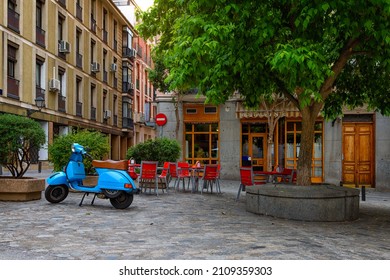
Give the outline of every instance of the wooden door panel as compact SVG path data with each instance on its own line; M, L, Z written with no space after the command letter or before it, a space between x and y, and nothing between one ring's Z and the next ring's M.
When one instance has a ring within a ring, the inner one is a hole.
M372 123L345 123L343 126L343 155L342 176L344 185L353 186L361 186L363 185L367 187L372 185L373 179L373 146Z

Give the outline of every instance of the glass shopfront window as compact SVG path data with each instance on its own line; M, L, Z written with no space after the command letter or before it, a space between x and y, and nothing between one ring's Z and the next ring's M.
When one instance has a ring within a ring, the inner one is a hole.
M219 137L218 130L218 123L185 123L185 160L191 164L195 164L198 160L202 164L215 164L219 162L219 150L218 141Z

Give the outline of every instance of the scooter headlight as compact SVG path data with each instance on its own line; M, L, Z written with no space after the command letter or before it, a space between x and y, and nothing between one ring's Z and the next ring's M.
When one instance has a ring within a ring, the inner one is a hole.
M75 152L75 147L73 143L71 146L71 149L74 154Z

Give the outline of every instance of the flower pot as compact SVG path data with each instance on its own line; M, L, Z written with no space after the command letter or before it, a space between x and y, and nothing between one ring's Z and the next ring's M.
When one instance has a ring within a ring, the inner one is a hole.
M21 178L7 177L0 177L0 201L23 201L40 200L42 192L45 188L45 179L34 178L28 177Z

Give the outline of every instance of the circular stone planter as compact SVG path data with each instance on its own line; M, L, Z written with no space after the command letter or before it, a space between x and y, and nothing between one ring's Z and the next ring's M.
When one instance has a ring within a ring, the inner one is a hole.
M45 188L45 179L42 179L27 177L17 179L12 177L0 177L0 201L23 201L40 200L42 192Z
M283 184L267 184L263 185L246 187L246 211L254 213L289 219L307 221L345 221L356 220L359 216L359 190L331 185L322 185L302 186Z

